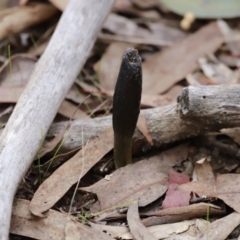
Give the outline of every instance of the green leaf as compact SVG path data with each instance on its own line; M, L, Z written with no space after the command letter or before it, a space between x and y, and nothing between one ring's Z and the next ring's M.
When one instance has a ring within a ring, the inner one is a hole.
M230 18L239 17L240 15L240 0L160 0L167 8L176 13L180 15L184 15L185 13L190 12L194 14L196 18Z

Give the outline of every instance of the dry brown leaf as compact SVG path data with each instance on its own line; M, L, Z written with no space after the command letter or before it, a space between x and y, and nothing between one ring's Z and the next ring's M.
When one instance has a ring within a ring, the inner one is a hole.
M60 167L47 179L43 182L35 193L33 198L30 204L30 210L34 215L42 217L45 215L41 214L46 211L50 208L68 191L71 186L77 182L80 176L83 177L102 157L112 149L113 145L113 132L112 127L105 131L96 138L90 141L84 148L84 150L81 150L69 160Z
M195 192L200 196L205 196L214 197L218 198L222 200L240 214L240 192L239 188L240 182L240 174L224 174L216 177L217 178L202 180L200 181L190 182L186 184L179 185L177 189L179 190L186 191L191 191Z
M214 174L210 165L206 158L200 160L195 163L195 166L193 174L193 181L205 181L214 179Z
M153 20L160 20L161 18L160 14L158 13L156 9L151 9L145 10L143 11L134 5L133 5L131 0L116 0L114 6L114 10L115 12L127 14L144 19Z
M213 22L200 29L200 30L181 41L166 49L159 53L154 54L154 55L146 60L143 64L143 92L146 94L153 94L162 93L169 89L173 85L177 82L186 77L188 73L192 72L198 68L197 60L207 54L214 52L222 45L224 41L224 37L221 32L216 22Z
M141 97L141 105L151 107L155 107L168 105L174 103L176 103L177 97L181 92L183 88L182 86L176 85L170 89L170 90L165 93L161 95L156 95L158 94L152 95L145 94L143 93ZM115 91L108 90L110 91L104 91L104 93L110 96L113 96L114 92Z
M218 23L221 30L225 38L226 44L228 47L228 48L232 54L233 55L238 56L240 52L240 45L239 43L240 35L239 31L233 31L226 22L222 20L218 20Z
M111 237L101 231L97 230L99 229L94 229L82 224L80 224L74 221L69 221L66 223L65 234L65 240L106 240L113 240L115 239Z
M64 100L59 109L58 112L59 113L66 117L70 119L86 119L90 117L83 111L77 108L79 107L73 104L68 101ZM0 85L0 103L16 103L21 95L25 87L1 87Z
M72 85L72 86L68 92L66 96L66 99L69 100L73 101L74 103L79 104L84 102L85 99L86 101L86 95L81 93L79 90L79 89L76 84L79 84L76 81L78 80L74 81L77 83Z
M135 22L128 18L112 13L108 17L104 23L103 28L117 35L111 35L101 34L99 35L100 39L105 40L118 41L130 43L135 44L149 44L163 46L169 46L175 41L184 38L185 36L183 33L177 30L163 25L158 23L154 25L149 23L149 29L141 27Z
M0 16L0 40L1 40L10 35L13 34L20 32L29 27L36 25L49 19L55 15L58 11L55 7L50 4L34 3L36 4L30 4L25 6L17 7L12 8L1 11Z
M240 65L240 59L239 55L233 55L226 53L220 53L218 56L219 61L223 63L229 67L239 67Z
M37 166L34 168L32 168L32 172L37 173L39 173L39 168L43 171L47 171L49 168L50 167L56 168L59 164L60 165L67 160L75 155L77 151L79 151L80 148L78 148L76 149L71 151L63 154L60 154L52 158L40 166L41 167Z
M129 228L125 226L113 226L109 225L97 224L90 222L89 223L89 224L92 228L97 230L100 231L104 232L111 236L115 238L121 238L123 234L129 233Z
M0 80L1 78L0 85L2 87L25 87L29 79L33 69L37 60L37 59L29 55L25 54L15 54L17 55L13 55L8 59L7 59L0 69Z
M142 94L141 100L141 104L145 106L152 107L164 106L167 105L172 104L177 102L177 98L178 96L181 92L183 88L183 87L178 85L174 85L170 90L163 94L159 95L152 95Z
M132 6L131 0L116 0L114 6L115 9L118 10L125 10Z
M16 54L6 61L0 69L0 79L2 79L0 82L0 103L16 103L21 95L29 79L36 62L36 58L26 54ZM89 117L86 113L79 109L73 104L65 100L64 100L60 107L58 112L64 116L69 118L78 119L85 119ZM73 99L77 101L76 99L79 99L79 94L74 85L69 91L67 97L72 100Z
M172 43L183 39L187 36L184 32L179 29L167 26L167 25L160 22L146 22L147 27L151 30L152 34L157 37L163 41L170 42Z
M43 147L42 147L37 155L37 159L38 157L39 159L47 153L51 152L60 142L62 139L64 135L68 129L69 125L70 125L69 122L67 122L66 127L61 130L56 137L51 140L52 141L46 142L44 143Z
M240 145L240 128L238 127L236 128L231 128L223 129L219 130L222 131L220 132L230 137L239 145Z
M68 0L50 0L51 3L57 8L62 11L65 9L68 3Z
M199 219L195 220L183 221L178 223L166 224L155 226L150 227L146 228L158 239L175 240L196 240L196 237L200 235L201 234L201 230L204 229L204 231L207 227L207 221L203 220L197 220ZM131 235L132 234L127 233L123 235L122 236L123 239L133 239Z
M138 0L131 0L131 2L139 7L139 8L146 9L152 8L157 6L158 5L158 1L156 0L144 0L146 1Z
M236 83L236 81L234 78L234 72L229 68L227 66L220 62L213 56L213 55L208 58L200 58L198 61L201 68L205 75L211 80L213 84L219 84Z
M21 6L22 5L26 5L27 4L29 0L19 0L19 5Z
M142 37L149 38L151 34L152 33L148 30L140 27L133 21L132 20L122 16L112 13L111 12L103 24L103 28L106 29L111 32L119 35L128 36Z
M169 237L175 234L177 234L177 236L180 236L180 234L184 234L186 237L188 233L188 235L191 236L198 237L202 232L206 230L208 226L208 222L204 220L197 219L197 220L182 221L177 223L168 224L164 224L156 226L147 227L148 231L154 235L157 239L164 239ZM107 233L113 237L123 239L133 239L133 237L126 226L114 226L90 223L91 227L101 231L103 231ZM178 238L175 239L178 240Z
M94 229L81 224L79 222L71 220L67 214L64 214L54 210L49 210L46 218L38 218L32 215L29 210L29 201L21 199L15 199L13 207L11 226L10 231L11 233L33 238L34 239L72 239L79 239L83 240L88 239L99 239L114 240L110 237L108 235Z
M159 161L160 158L161 164L161 172L163 172L167 174L169 173L169 169L174 166L179 165L181 164L183 160L186 160L188 152L188 143L183 143L185 144L181 144L176 147L172 148L150 158L149 157L149 161Z
M128 209L127 215L127 219L131 234L132 234L134 239L137 240L149 240L149 239L153 240L157 240L148 230L141 222L141 220L139 216L138 207L138 205L136 201L130 205Z
M166 224L183 221L191 219L200 218L205 218L206 216L207 211L211 217L212 216L222 215L226 214L226 211L215 205L207 203L199 203L197 204L192 204L188 206L180 207L169 208L153 212L147 213L146 215L150 216L150 217L143 219L142 222L146 227L162 224Z
M94 205L92 211L98 211L112 207L116 207L120 204L128 204L132 201L137 200L139 201L139 206L145 206L158 198L164 194L167 188L168 182L167 174L170 167L186 159L188 150L187 148L187 144L183 144L162 153L147 160L143 160L119 169L114 172L113 175L109 181L103 179L89 187L83 188L84 190L93 192L97 194L99 202Z
M210 79L205 76L202 72L199 71L201 70L197 70L197 71L187 74L186 79L189 85L197 86L200 85L211 85L215 83Z
M93 192L97 194L99 202L96 203L92 209L94 212L107 209L112 207L116 207L120 204L128 204L135 200L139 200L139 206L144 206L152 202L164 194L167 189L167 185L168 179L167 174L161 172L161 163L158 158L156 161L143 160L134 164L127 165L127 166L116 170L111 176L110 181L103 179L91 186L90 187L82 188L82 190Z
M30 237L34 239L64 239L64 233L65 225L68 220L67 214L63 214L59 212L54 210L50 210L47 214L47 218L40 219L32 215L29 210L29 201L21 199L15 199L13 207L11 225L10 232L14 234L18 234L18 235Z
M209 224L204 234L203 234L197 239L200 240L206 240L204 239L211 240L223 240L227 239L228 235L240 224L240 214L235 212L234 212L223 218L216 220Z
M150 95L142 94L141 99L141 105L149 107L153 107L164 106L170 104L177 101L174 98L174 100L167 97L163 95Z
M86 119L90 117L85 113L85 112L78 108L79 107L66 100L64 100L61 105L59 109L58 108L58 113L59 113L64 116L70 119Z
M154 37L149 38L145 37L125 36L121 35L115 35L101 32L100 34L99 32L98 39L100 40L107 43L117 42L121 42L126 43L130 45L132 45L141 44L139 45L145 44L157 46L159 47L159 46L163 47L164 46L171 46L172 44L172 42L163 40L156 37L152 38Z
M140 112L137 123L137 127L147 140L151 146L153 145L153 141L148 129L146 120L144 114L141 112Z
M1 87L0 85L0 103L16 103L21 95L24 89L24 87Z
M0 102L5 103L15 103L17 102L27 83L36 62L36 59L28 55L24 54L16 54L18 55L14 55L10 58L1 66L0 71Z
M110 44L100 61L99 66L99 81L104 90L114 90L121 64L122 60L123 54L128 47L130 47L129 44L121 43L114 43Z

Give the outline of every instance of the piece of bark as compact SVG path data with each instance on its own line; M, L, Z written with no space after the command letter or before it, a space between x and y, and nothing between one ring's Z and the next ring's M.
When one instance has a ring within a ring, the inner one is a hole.
M240 85L203 86L191 87L185 88L178 98L178 104L155 108L142 111L146 119L148 129L155 146L161 146L168 143L176 141L219 131L224 128L238 127L240 124L239 105L240 99ZM96 137L112 124L112 119L111 116L86 120L77 120L72 122L69 133L65 136L65 140L61 150L63 152L69 151L81 146L82 142L81 135L82 128L84 133L84 145L89 138ZM49 138L50 137L57 135L65 125L65 122L52 125L48 133ZM137 128L134 135L134 141L145 139Z
M84 64L92 48L93 44L104 21L111 8L114 1L104 0L96 1L92 0L86 1L71 0L61 18L54 34L45 52L40 59L31 76L30 81L20 98L17 105L2 134L0 140L0 194L1 198L0 205L0 239L8 239L8 236L13 198L18 185L21 181L29 167L40 146L42 137L44 137L61 103L77 76L80 70Z

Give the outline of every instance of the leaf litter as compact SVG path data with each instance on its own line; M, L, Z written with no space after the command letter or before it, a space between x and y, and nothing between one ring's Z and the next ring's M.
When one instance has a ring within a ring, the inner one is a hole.
M21 199L15 199L14 205L13 207L11 227L10 232L24 236L31 237L35 239L97 239L101 239L112 240L112 238L99 231L92 228L86 226L72 219L65 213L63 213L53 210L48 211L47 217L39 219L31 214L29 210L29 201ZM81 232L81 237L79 236L79 232Z
M46 141L40 148L44 150L27 174L17 193L18 197L25 198L32 201L16 199L13 211L11 233L34 238L47 239L51 236L55 239L138 239L139 235L147 234L147 238L166 239L226 239L239 224L239 155L238 129L224 129L213 137L205 136L201 139L197 137L187 143L171 143L158 149L154 146L145 121L140 117L140 130L152 146L149 150L138 148L143 152L138 152L136 156L141 156L136 163L114 172L111 151L113 144L113 134L111 128L86 144L82 150L73 144L74 151L58 148L64 133L60 131L51 139ZM103 116L111 112L111 99L123 51L132 45L139 50L143 60L143 91L141 104L142 108L148 108L168 105L175 102L179 93L188 85L209 85L239 83L239 30L223 21L202 22L196 21L187 33L179 29L179 17L168 12L158 1L118 0L112 12L106 20L90 56L78 78L66 97L55 120L56 122L71 119L74 113L74 119L85 119L97 116ZM32 9L25 5L23 9L18 8L6 10L5 25L1 17L0 32L1 37L12 32L18 33L20 41L14 36L3 42L0 73L0 100L1 106L0 127L5 125L13 105L19 98L27 83L38 56L43 52L51 36L47 32L53 32L56 22L49 27L47 22L44 32L39 28L35 32L29 29L26 34L18 31L43 20L40 16L43 6L35 7L40 15L33 18ZM95 192L97 198L94 204L88 205L92 200L85 191ZM48 18L56 14L57 9L47 5L49 12ZM79 180L81 182L73 200L73 189ZM187 173L185 184L177 179ZM8 33L5 30L12 18L13 24ZM68 1L62 1L57 7L63 9ZM18 17L23 11L27 13L22 20ZM45 218L35 217L29 213L29 208L34 214ZM81 159L83 152L85 156L84 167ZM79 219L91 226L81 225ZM91 94L90 98L85 102L86 94ZM78 104L83 102L82 106L76 110ZM226 138L235 142L226 143ZM71 213L71 220L66 212ZM61 212L50 209L59 209Z
M44 217L43 213L52 207L70 188L74 184L79 180L80 180L79 176L82 177L106 154L113 148L111 144L113 140L113 132L112 128L108 129L97 138L90 141L85 148L82 149L78 152L69 160L55 171L50 177L43 182L35 193L33 198L30 204L30 210L33 214L37 216Z

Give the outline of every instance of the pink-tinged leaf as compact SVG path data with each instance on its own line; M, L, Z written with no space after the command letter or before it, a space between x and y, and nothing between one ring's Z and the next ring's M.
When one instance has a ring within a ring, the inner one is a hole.
M179 191L175 189L177 188L179 184L181 184L189 182L189 177L185 175L181 174L177 172L172 169L170 169L169 172L169 183L168 192L167 190L166 196L162 204L162 207L163 209L168 208L184 206L188 206L189 204L190 196L190 192Z

